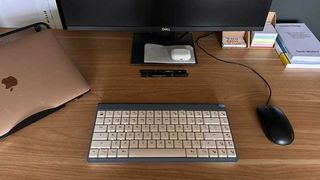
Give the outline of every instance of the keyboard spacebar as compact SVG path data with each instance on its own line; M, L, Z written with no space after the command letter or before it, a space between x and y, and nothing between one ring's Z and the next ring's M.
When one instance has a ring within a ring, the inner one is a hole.
M129 157L186 157L185 150L186 149L129 149Z

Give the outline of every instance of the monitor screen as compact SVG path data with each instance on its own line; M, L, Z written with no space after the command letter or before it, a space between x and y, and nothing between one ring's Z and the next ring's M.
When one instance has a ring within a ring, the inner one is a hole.
M57 0L59 11L65 28L72 30L98 30L121 31L140 31L147 32L170 31L211 31L234 30L260 30L264 25L272 0Z

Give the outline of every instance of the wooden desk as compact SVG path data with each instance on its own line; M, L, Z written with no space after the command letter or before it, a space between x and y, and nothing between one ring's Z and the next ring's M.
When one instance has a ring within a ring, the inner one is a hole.
M265 137L257 119L255 108L265 103L267 96L267 89L265 85L257 76L242 68L217 62L207 56L197 48L198 64L193 66L171 67L187 69L189 73L189 78L140 78L138 71L143 68L166 68L162 66L136 66L130 65L130 58L132 37L131 33L77 32L68 32L56 30L55 35L69 56L90 84L92 91L81 98L68 104L65 108L23 129L0 142L0 179L141 179L251 179L255 180L266 179L319 179L320 173L320 70L286 70L279 60L274 50L245 49L233 50L221 49L216 37L212 36L201 41L204 47L216 55L227 60L238 61L251 65L269 81L273 89L272 103L280 106L287 115L295 130L295 140L292 145L283 147L270 143ZM101 102L130 103L138 102L143 103L157 102L162 103L225 103L228 109L240 161L234 164L193 163L109 164L87 164L86 157L96 108L96 104Z

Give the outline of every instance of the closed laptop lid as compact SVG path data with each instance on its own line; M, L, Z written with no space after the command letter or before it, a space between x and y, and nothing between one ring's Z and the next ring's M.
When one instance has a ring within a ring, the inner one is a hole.
M89 90L89 87L85 80L73 64L68 58L50 30L43 30L43 31L29 35L23 38L0 45L0 132L0 136L4 135L12 128L26 118L38 112L57 107L83 94Z

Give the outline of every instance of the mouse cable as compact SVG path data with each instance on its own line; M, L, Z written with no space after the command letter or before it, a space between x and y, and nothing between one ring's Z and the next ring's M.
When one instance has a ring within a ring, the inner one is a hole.
M238 62L234 62L221 59L216 56L211 54L201 46L200 47L199 40L201 40L203 38L207 37L215 32L209 32L211 33L207 33L200 36L196 39L196 43L199 48L208 55L213 58L214 58L214 60L229 64L237 65L245 68L256 74L258 76L264 81L267 86L269 91L269 95L268 99L266 103L266 105L269 105L270 103L271 98L272 94L272 90L270 85L265 78L254 69L251 67L245 64L240 63Z

